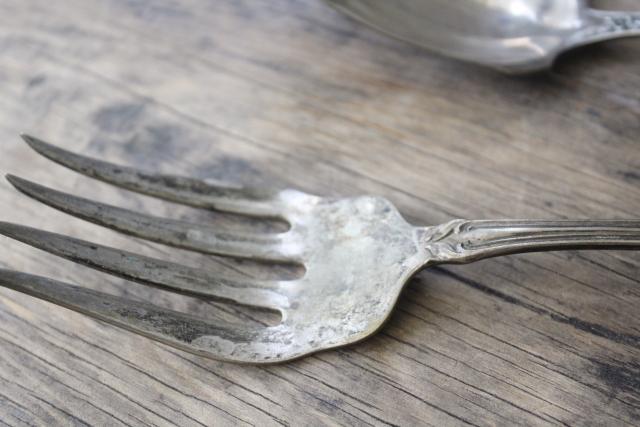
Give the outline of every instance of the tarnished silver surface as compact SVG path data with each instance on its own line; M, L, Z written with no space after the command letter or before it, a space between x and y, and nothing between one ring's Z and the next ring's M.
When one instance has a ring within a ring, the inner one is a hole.
M443 0L326 0L331 4L355 18L396 37L422 46L447 56L484 65L510 73L525 73L538 71L549 67L560 53L578 46L616 38L640 35L640 12L603 11L589 8L586 0L465 0L461 1Z
M187 205L257 217L282 218L290 224L289 230L276 234L241 234L215 230L207 225L160 218L99 203L47 188L20 178L8 176L9 181L20 191L52 207L112 229L169 245L205 253L278 262L300 263L307 269L303 277L295 280L264 281L226 277L218 272L190 267L11 223L0 223L0 233L67 259L137 282L181 293L243 305L269 308L282 312L282 322L276 326L252 327L241 324L216 322L32 275L0 269L0 285L49 301L187 351L215 359L249 363L281 362L364 339L379 329L391 313L402 289L410 277L422 268L441 263L465 263L488 257L522 252L573 248L640 249L640 221L477 221L457 220L435 227L414 227L407 223L392 204L383 198L366 196L348 199L321 198L294 190L272 191L220 185L176 176L155 175L73 154L26 135L24 140L40 154L75 171L130 190Z

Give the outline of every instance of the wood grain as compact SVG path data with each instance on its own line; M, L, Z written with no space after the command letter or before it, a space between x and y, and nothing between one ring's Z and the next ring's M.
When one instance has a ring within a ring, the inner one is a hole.
M134 196L75 175L31 153L16 135L25 130L72 150L147 169L243 182L296 187L323 195L379 194L389 198L416 224L436 224L454 218L637 218L640 214L640 43L629 38L565 54L552 72L525 78L504 77L491 71L449 60L386 38L338 14L318 0L153 0L69 0L64 2L0 0L0 170L100 200L161 215L218 222L221 226L248 227L244 221ZM340 425L639 425L640 416L640 253L592 251L518 255L457 267L434 268L419 274L406 290L388 326L367 342L281 366L251 367L219 363L186 354L15 292L0 289L0 424L12 425ZM66 262L1 237L0 267L35 273L183 310L249 322L263 321L263 315L143 288ZM259 266L190 254L123 237L38 205L1 183L2 218L131 250L201 265L213 262L252 275L265 273ZM632 0L599 4L640 9Z

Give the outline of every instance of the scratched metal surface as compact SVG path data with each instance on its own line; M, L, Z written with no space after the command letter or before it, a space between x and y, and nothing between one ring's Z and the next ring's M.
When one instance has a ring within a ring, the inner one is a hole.
M138 197L80 177L35 156L16 136L23 130L42 136L68 149L143 168L200 177L296 188L327 196L380 195L390 199L413 224L439 224L454 218L632 218L640 212L637 136L640 126L640 44L629 39L566 54L551 74L515 79L432 55L381 36L345 18L318 1L125 1L71 0L53 7L50 1L26 0L20 2L0 1L0 169L64 190L148 213L230 227L273 227ZM0 421L10 425L101 424L105 425L318 424L392 425L637 424L640 413L640 338L638 253L566 252L512 256L459 267L438 267L418 275L401 296L397 310L383 330L369 341L284 365L261 368L231 365L188 355L11 291L0 289ZM97 273L3 238L0 265L219 319L258 324L271 321L268 313L246 312L152 290ZM0 185L1 218L196 266L213 265L241 275L276 277L295 271L265 271L260 265L183 253L120 236L38 205L4 184ZM606 3L638 9L631 0Z

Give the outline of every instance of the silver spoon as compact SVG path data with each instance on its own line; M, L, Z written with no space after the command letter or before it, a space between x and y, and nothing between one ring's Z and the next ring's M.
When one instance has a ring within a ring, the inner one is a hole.
M444 55L494 68L507 73L515 74L535 72L549 68L559 54L575 47L617 38L640 35L640 12L605 11L590 8L585 0L353 0L326 0L340 10L397 38L417 44Z

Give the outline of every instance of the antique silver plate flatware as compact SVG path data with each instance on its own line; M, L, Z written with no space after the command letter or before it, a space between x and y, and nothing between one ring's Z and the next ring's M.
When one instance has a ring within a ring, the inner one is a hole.
M407 223L391 203L381 197L324 198L293 190L262 189L219 185L184 177L152 174L74 154L29 136L23 138L36 152L72 170L126 189L176 203L253 217L284 219L290 226L287 231L269 234L228 232L207 225L157 217L77 197L11 175L7 178L21 192L56 209L124 233L179 248L237 258L303 264L305 271L303 278L271 281L226 276L212 269L202 269L124 251L91 242L10 223L0 223L0 233L56 255L141 284L229 303L279 310L283 318L278 325L261 327L207 320L188 314L24 273L0 269L0 285L85 314L177 348L214 359L248 363L266 363L286 361L316 352L360 341L377 331L389 316L406 282L417 272L432 265L451 263L462 264L490 257L524 252L569 249L640 249L640 221L497 220L493 221L456 220L433 227L415 227Z
M396 37L417 44L444 55L498 69L510 73L528 73L549 68L559 54L575 47L617 38L640 35L640 12L605 11L589 8L586 0L401 0L326 0L332 5L355 18Z

